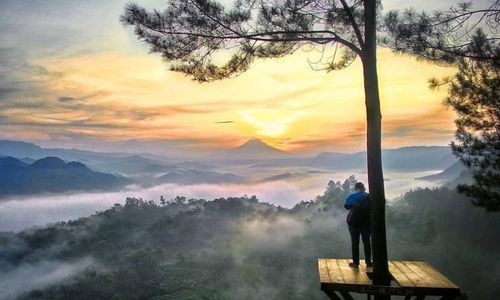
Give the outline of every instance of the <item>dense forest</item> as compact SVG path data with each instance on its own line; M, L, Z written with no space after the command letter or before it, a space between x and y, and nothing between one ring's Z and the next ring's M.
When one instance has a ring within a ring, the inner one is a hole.
M147 299L156 300L179 299L328 299L320 290L316 260L320 257L350 257L350 246L342 203L348 193L347 186L329 184L323 194L310 201L304 201L289 209L260 202L256 197L224 198L212 200L177 198L167 201L163 197L158 201L127 198L124 205L117 204L111 208L88 217L21 232L0 234L0 280L5 280L0 293L12 299L114 299ZM500 266L500 217L471 205L470 200L454 191L443 187L438 189L420 189L408 192L388 207L387 216L389 255L391 259L427 260L461 287L468 299L494 299L500 292L498 281Z

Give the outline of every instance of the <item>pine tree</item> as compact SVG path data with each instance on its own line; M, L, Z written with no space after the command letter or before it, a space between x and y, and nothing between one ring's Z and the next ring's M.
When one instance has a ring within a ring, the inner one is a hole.
M489 5L481 7L474 6L472 1L459 2L445 11L439 10L431 12L418 12L413 9L399 10L392 10L385 15L382 27L383 35L381 39L381 44L390 48L394 51L412 55L441 64L458 63L461 58L468 58L474 60L500 60L500 54L498 44L500 40L498 26L500 19L500 0L493 0ZM481 31L485 39L475 39L471 38L477 31ZM483 47L481 51L477 51L485 44L498 45L494 47Z
M458 72L450 82L449 95L444 103L453 108L457 115L455 122L457 128L455 134L457 142L452 142L451 146L454 154L459 157L464 164L472 170L475 183L468 185L463 183L457 187L459 191L473 198L473 204L484 207L489 211L500 211L500 60L477 60L465 58L460 58ZM479 55L491 52L491 45L487 43L484 35L479 31L473 38L476 47L470 52ZM499 51L500 47L495 50Z
M489 6L482 8L473 8L472 2L459 3L446 11L436 11L431 14L424 12L418 13L413 10L388 12L384 20L385 36L382 43L396 51L416 56L439 63L458 65L458 73L453 77L442 80L430 79L431 88L446 84L450 84L449 95L445 102L447 106L452 107L457 114L455 136L457 141L451 143L452 152L472 171L475 182L471 185L463 184L458 186L459 191L471 197L474 204L485 208L489 211L500 211L500 99L499 91L500 39L498 28L500 17L500 1L494 0Z
M135 32L139 39L149 45L152 52L159 52L170 64L171 70L184 73L201 82L222 79L237 75L247 70L255 58L273 58L287 55L304 46L320 48L323 52L334 50L332 58L322 63L321 68L327 71L346 68L359 56L363 64L364 85L367 123L367 144L368 182L373 204L372 227L375 283L386 285L391 281L388 269L385 223L385 197L381 156L381 116L376 59L376 23L377 9L380 3L376 0L353 1L341 0L336 1L292 0L273 1L269 0L236 0L232 9L228 10L217 2L209 0L169 0L165 11L148 11L135 4L128 4L121 19L123 24L134 26ZM224 54L233 53L223 65L214 64L214 54Z

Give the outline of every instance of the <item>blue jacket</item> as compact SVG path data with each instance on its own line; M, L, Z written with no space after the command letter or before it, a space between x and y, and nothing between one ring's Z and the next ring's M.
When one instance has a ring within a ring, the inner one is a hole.
M344 207L349 210L350 209L354 206L359 206L362 201L366 198L368 194L367 193L362 191L357 191L359 192L354 192L349 195L346 199L345 202Z

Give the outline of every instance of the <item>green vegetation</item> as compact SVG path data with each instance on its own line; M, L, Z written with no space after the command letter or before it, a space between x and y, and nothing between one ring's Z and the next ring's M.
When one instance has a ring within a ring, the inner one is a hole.
M18 234L4 233L0 235L0 268L7 272L24 265L45 261L73 262L90 256L94 262L83 271L62 281L20 294L16 299L148 299L155 300L178 299L327 299L319 289L316 261L317 257L349 257L350 251L343 201L348 192L338 183L331 182L323 195L317 196L314 201L302 202L291 209L287 209L260 202L254 197L216 199L212 201L188 199L181 196L167 202L162 198L161 204L134 198L127 198L125 205L118 205L90 217L51 225L45 228L24 231ZM398 202L388 208L388 239L391 259L411 259L428 261L461 286L471 299L492 299L499 291L494 281L498 278L500 241L496 230L500 224L496 216L474 208L468 199L452 190L443 188L432 190L426 189L409 192Z
M452 80L449 89L449 95L445 103L454 109L457 114L455 136L458 143L452 142L452 151L473 172L474 183L470 185L459 185L458 190L468 196L474 198L473 204L484 207L489 211L500 211L500 75L500 63L498 59L478 61L461 59L458 72ZM495 47L489 44L484 34L478 32L473 38L478 46L473 51L479 55L486 53L500 53L500 46L498 42Z

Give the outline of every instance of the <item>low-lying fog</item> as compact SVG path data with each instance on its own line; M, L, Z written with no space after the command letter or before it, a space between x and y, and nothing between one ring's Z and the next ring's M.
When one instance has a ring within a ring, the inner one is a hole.
M180 196L188 198L201 198L209 200L216 198L249 195L256 195L260 201L267 202L285 207L291 207L303 200L312 200L318 195L323 193L329 180L339 181L343 182L353 172L338 172L340 173L316 174L312 176L263 183L247 184L207 184L187 185L165 184L145 189L132 187L127 190L116 192L83 193L59 195L41 195L17 197L6 200L0 202L0 231L19 231L34 226L39 226L60 221L65 221L91 215L95 212L109 208L116 203L124 203L126 197L135 197L158 202L162 194L167 200ZM431 187L437 184L413 179L435 173L439 171L422 172L400 173L386 172L385 189L389 201L394 201L399 196L413 188L420 187ZM367 174L353 173L359 181L367 182Z
M70 262L52 261L43 261L35 263L25 263L10 271L4 272L0 271L0 294L9 299L16 297L22 292L45 287L73 276L81 272L91 265L94 261L90 258L84 258L79 260Z

